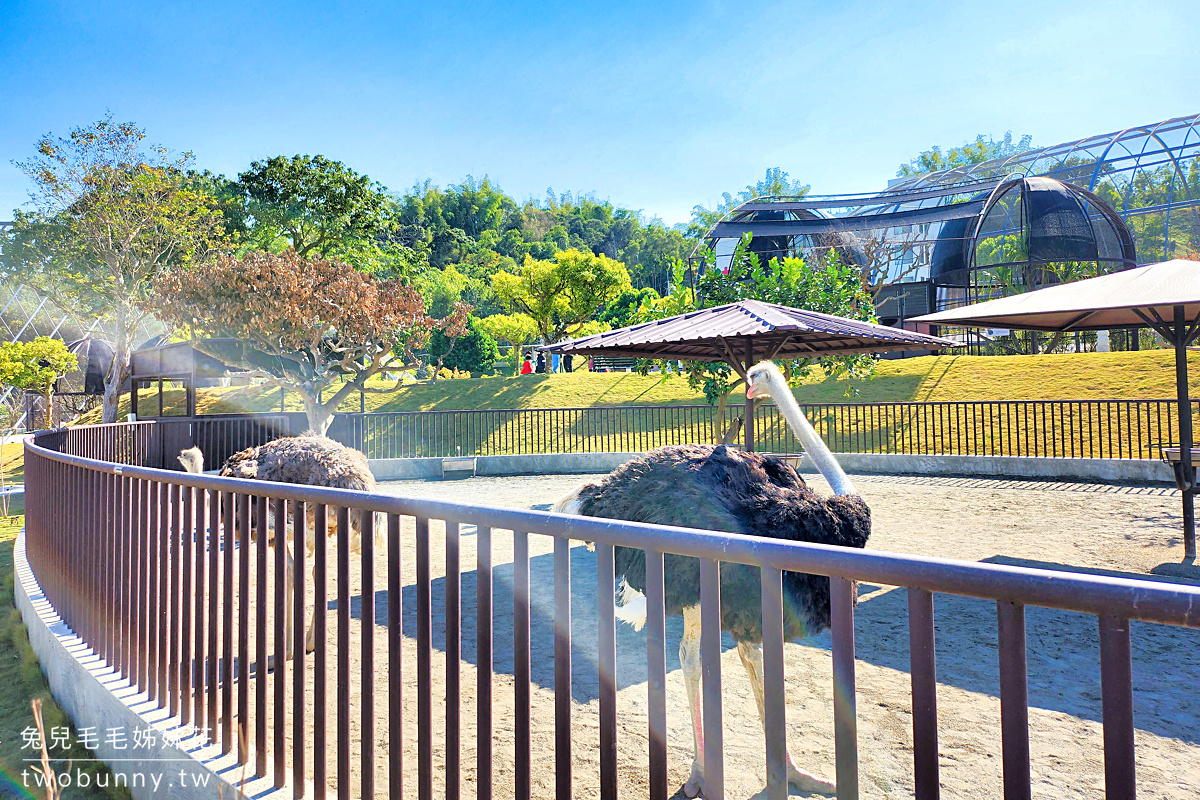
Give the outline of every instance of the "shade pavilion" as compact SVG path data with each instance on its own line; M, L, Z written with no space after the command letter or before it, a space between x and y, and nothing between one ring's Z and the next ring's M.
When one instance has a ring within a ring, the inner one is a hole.
M1048 331L1084 331L1147 325L1165 338L1174 348L1175 355L1180 441L1177 481L1183 496L1185 560L1194 561L1196 553L1194 504L1195 482L1191 404L1189 398L1186 350L1200 332L1200 262L1178 259L1051 287L915 318L911 321L943 326L988 327Z
M848 354L940 349L954 344L945 339L881 325L754 300L745 300L545 346L540 350L583 357L604 356L727 363L744 380L748 369L760 361L772 359L787 360ZM746 450L754 450L753 401L747 398L744 429Z

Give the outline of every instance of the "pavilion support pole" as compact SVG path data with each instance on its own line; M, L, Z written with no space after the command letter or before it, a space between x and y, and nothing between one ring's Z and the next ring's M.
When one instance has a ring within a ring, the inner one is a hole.
M745 450L751 453L754 449L754 400L748 395L745 402L745 419L744 424ZM745 367L747 375L753 364L754 351L752 338L746 337L746 356Z
M1183 485L1182 491L1185 563L1194 563L1196 555L1195 516L1194 504L1195 476L1192 460L1193 435L1191 406L1188 382L1187 357L1188 331L1183 306L1174 306L1174 326L1172 330L1176 357L1176 372L1180 441L1180 466Z

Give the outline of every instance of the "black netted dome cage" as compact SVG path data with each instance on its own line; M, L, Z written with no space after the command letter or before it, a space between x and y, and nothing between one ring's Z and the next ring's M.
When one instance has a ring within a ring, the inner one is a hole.
M948 308L1132 267L1136 264L1135 246L1129 231L1117 213L1095 194L1068 183L1049 178L1014 176L998 183L986 196L981 210L976 216L950 221L941 228L931 259L930 278L937 291L937 307Z

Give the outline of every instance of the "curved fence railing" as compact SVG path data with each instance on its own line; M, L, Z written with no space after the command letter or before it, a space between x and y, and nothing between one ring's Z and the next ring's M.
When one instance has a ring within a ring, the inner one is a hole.
M834 452L1080 458L1160 459L1162 448L1177 443L1178 419L1176 400L1082 400L802 404L803 411ZM718 441L744 409L730 405L720 416L715 405L683 405L365 413L338 415L329 435L375 458L479 456L540 453L640 452L671 444ZM764 452L797 453L801 448L774 404L755 409L755 448Z
M26 440L27 551L38 582L66 624L117 673L252 771L301 796L310 780L316 797L398 797L571 797L573 784L606 798L643 793L659 800L669 797L664 592L675 578L663 565L666 552L700 558L703 733L707 798L723 797L721 638L722 562L760 567L762 591L747 601L763 607L767 798L786 797L783 571L830 575L837 785L840 798L858 797L854 628L856 580L907 588L913 716L913 782L917 798L938 797L939 770L934 611L936 592L996 601L1005 797L1030 796L1030 769L1024 609L1027 603L1095 615L1100 633L1104 775L1109 798L1135 796L1130 619L1200 628L1200 588L919 557L712 532L312 487L192 475L137 466L155 443L154 422L47 432ZM643 548L647 557L647 737L632 744L649 773L629 768L617 741L618 705L613 585L615 547ZM592 630L573 628L572 605L591 582L596 614ZM287 548L268 545L285 541L288 528L313 548L295 548L294 582L289 584ZM288 649L305 653L305 618L314 612L315 652L286 661ZM580 749L599 753L598 773L581 774ZM501 582L495 556L511 544L512 568ZM585 686L596 705L574 703L573 690ZM571 546L571 539L597 543L595 557ZM533 648L533 636L551 636L550 650ZM572 651L587 646L590 656L573 664ZM494 680L501 660L512 681ZM513 704L494 702L511 685ZM572 717L589 716L589 725L572 727Z

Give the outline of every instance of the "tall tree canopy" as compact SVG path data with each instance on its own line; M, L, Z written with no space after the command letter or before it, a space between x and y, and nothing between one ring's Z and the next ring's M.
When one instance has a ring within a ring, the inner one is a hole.
M493 277L493 286L498 297L511 311L525 314L534 321L544 342L553 343L575 333L624 291L631 288L629 273L624 264L606 256L572 249L556 253L551 260L542 260L527 256L517 275L499 271Z
M809 193L811 186L800 181L791 179L787 172L778 167L767 168L763 179L747 186L736 194L728 192L723 193L721 202L711 209L699 204L693 208L691 221L687 229L688 235L697 241L718 221L738 205L758 197L775 196L803 197Z
M675 265L675 280L680 289L668 296L642 305L637 317L639 321L658 319L747 299L752 299L868 321L876 320L871 298L864 288L858 266L842 263L834 253L808 260L790 257L762 263L758 255L749 249L751 238L748 234L736 248L728 273L711 267L701 275L694 291L684 279L685 266L681 261ZM723 406L726 395L741 382L726 363L660 361L643 363L643 370L656 364L665 372L683 372L693 388L702 389L709 403L720 400ZM811 375L814 364L819 364L826 375L859 376L871 372L873 361L867 354L782 361L782 369L791 381Z
M406 243L427 247L431 266L440 268L451 265L483 284L482 303L487 304L486 278L497 270L515 271L528 255L540 260L551 259L557 251L572 249L603 255L625 264L635 285L665 290L669 267L674 258L686 257L694 245L679 228L668 228L656 219L646 220L641 213L587 196L557 195L549 190L544 200L519 203L486 178L479 181L469 176L463 183L441 189L428 182L415 186L399 200L399 218Z
M1027 134L1022 136L1014 143L1012 131L1007 131L999 141L980 133L975 139L960 146L947 149L944 153L939 146L934 146L920 154L909 162L899 166L896 177L907 177L982 163L991 160L1021 153L1032 149L1032 136Z
M426 345L432 329L452 329L451 335L459 335L465 327L468 308L460 306L448 317L437 321L428 315L420 293L396 280L382 280L322 257L304 258L289 248L281 254L252 251L239 258L227 254L194 269L172 271L161 275L156 285L163 320L198 334L236 339L231 343L197 343L198 348L228 364L240 366L277 385L300 392L311 429L324 434L338 405L355 391L391 391L367 386L367 379L380 372L406 369L417 363L416 351Z
M384 187L338 161L321 156L296 155L290 158L279 156L251 164L232 187L239 195L244 208L240 218L247 242L253 247L277 252L289 246L301 257L319 256L338 260L362 270L393 276L407 273L421 262L420 256L403 244L394 202Z
M18 166L33 180L34 212L16 214L15 223L0 243L0 261L8 275L16 275L72 306L80 315L110 318L113 322L115 359L105 379L102 419L115 422L119 393L129 374L131 339L147 310L157 276L171 269L200 263L225 242L216 198L188 179L192 154L173 155L163 147L145 145L145 132L132 123L116 123L110 116L86 127L73 129L65 139L48 135L36 143L37 155Z

